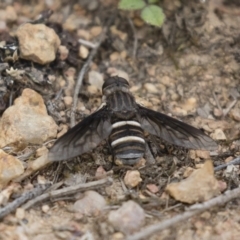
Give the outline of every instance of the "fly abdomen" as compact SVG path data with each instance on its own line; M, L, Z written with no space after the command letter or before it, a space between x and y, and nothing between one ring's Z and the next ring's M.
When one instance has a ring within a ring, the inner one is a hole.
M129 161L133 160L133 162L142 157L145 151L145 142L143 134L143 131L140 124L138 122L134 121L120 121L113 124L112 125L112 131L110 137L111 146L113 151L114 156L118 159L124 160L128 161L128 164L130 164Z

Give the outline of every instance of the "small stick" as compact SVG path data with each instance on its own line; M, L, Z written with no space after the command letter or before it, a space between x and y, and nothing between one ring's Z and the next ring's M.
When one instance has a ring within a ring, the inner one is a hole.
M216 92L213 92L213 96L217 105L219 110L221 110L223 113L223 110L219 102L218 98L215 93Z
M78 42L83 45L90 48L96 48L97 46L97 44L95 43L93 43L89 41L83 39L79 39Z
M134 39L133 50L133 58L137 57L136 56L138 45L138 40L135 28L133 23L131 19L128 17L128 21L132 30Z
M219 206L225 204L230 201L240 196L240 187L239 187L232 190L226 192L226 193L207 201L201 204L195 204L190 207L187 211L181 214L179 214L171 218L166 220L159 223L154 224L142 229L142 230L135 234L127 236L126 240L134 240L147 239L154 234L155 234L163 230L176 225L177 223L188 220L189 218L205 211L213 207Z
M37 196L43 193L46 189L50 187L52 185L49 183L45 184L41 184L39 185L35 188L29 191L28 191L21 195L21 196L10 203L8 204L4 207L0 209L0 219L1 219L10 213L14 211L26 201L36 197Z
M77 106L78 95L81 87L82 86L83 78L91 63L99 48L104 39L105 34L105 30L104 28L100 38L99 42L97 43L95 48L93 48L88 57L82 68L79 73L73 97L73 105L71 111L71 127L73 127L74 126L76 121L75 120L75 114Z
M87 190L94 189L106 186L111 185L113 181L112 178L108 177L108 178L103 179L86 183L81 183L74 186L66 187L62 189L52 191L48 193L45 193L38 197L27 203L23 206L24 209L28 209L34 205L45 200L64 196L74 194L78 192L86 191Z
M234 99L232 103L230 104L228 108L223 110L223 116L225 117L234 106L237 102L237 99Z
M223 169L230 165L239 165L240 163L240 157L238 157L236 158L231 161L229 161L229 162L215 167L214 170L215 172Z

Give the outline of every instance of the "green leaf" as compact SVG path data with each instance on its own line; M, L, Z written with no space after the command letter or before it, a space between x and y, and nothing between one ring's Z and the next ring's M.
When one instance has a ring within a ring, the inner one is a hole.
M147 5L141 12L141 18L147 23L156 26L161 27L165 19L165 16L161 8L155 5Z
M120 0L119 5L118 3L118 8L124 10L136 10L144 8L146 5L144 1L145 0Z
M149 5L150 4L157 3L160 1L158 0L148 0Z

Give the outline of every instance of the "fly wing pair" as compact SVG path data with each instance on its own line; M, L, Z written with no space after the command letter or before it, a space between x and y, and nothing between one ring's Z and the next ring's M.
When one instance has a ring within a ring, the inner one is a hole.
M72 158L89 151L96 147L105 139L110 135L112 129L111 122L111 112L106 106L87 117L82 121L72 128L65 134L57 140L49 152L49 160L56 161L66 160ZM163 114L138 105L138 120L143 130L164 140L171 144L186 148L193 149L216 150L217 144L209 137L200 130L183 122Z

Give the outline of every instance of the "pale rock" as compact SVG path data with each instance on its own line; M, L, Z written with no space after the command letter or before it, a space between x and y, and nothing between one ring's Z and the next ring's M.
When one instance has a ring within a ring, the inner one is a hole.
M186 178L190 176L194 171L194 169L190 167L187 167L184 172L183 175L184 178Z
M124 182L126 185L127 186L131 188L136 187L142 180L140 176L140 172L136 170L128 170L126 173L126 174L124 178Z
M84 29L78 29L77 32L77 36L80 38L82 38L86 40L90 40L90 35L89 31L87 31Z
M130 234L137 231L138 230L144 225L145 221L145 214L143 208L135 202L131 200L130 201L124 202L122 206L117 210L114 210L109 213L108 217L108 221L112 224L115 229L122 232L126 234Z
M0 189L4 187L8 182L18 177L24 172L24 168L22 162L16 158L12 156L7 154L2 150L0 148Z
M96 171L95 174L96 179L101 179L106 178L107 174L107 173L103 167L101 166L99 166Z
M213 113L215 117L221 117L223 115L223 111L218 108L214 108Z
M67 79L67 85L64 90L65 96L73 96L74 89L75 85L76 69L72 67L70 67L70 69L69 67L65 73L65 75ZM64 83L66 84L65 81Z
M37 175L37 183L43 185L43 184L47 184L48 181L46 179L43 175Z
M190 112L192 113L196 111L197 101L197 99L193 97L189 98L184 102L184 103L180 105L185 111Z
M166 187L165 191L175 199L182 202L192 204L198 202L203 202L212 198L220 194L221 189L220 188L218 180L214 177L214 170L213 165L211 161L206 161L202 168L200 169L195 170L187 179L185 179L178 183L171 183Z
M103 211L107 204L106 205L106 201L103 196L102 196L98 193L94 191L86 191L84 194L83 198L80 199L75 202L73 206L73 210L76 212L79 212L85 215L90 216L97 216Z
M43 205L42 208L42 212L46 213L49 212L50 208L49 205Z
M76 30L81 26L85 26L90 23L90 20L87 18L83 16L81 16L78 14L72 13L74 14L70 14L63 25L63 28L66 30L71 32Z
M17 183L16 182L12 182L1 191L0 192L0 205L6 205L8 203L9 199L13 192L17 192L18 189L22 187Z
M233 160L234 159L233 156L230 156L226 158L224 162L227 163Z
M9 22L15 22L17 19L17 14L13 6L9 5L6 7L6 21Z
M24 89L21 96L14 101L14 105L10 107L4 112L0 121L0 147L11 146L13 147L15 151L22 149L29 144L42 144L46 141L50 139L55 138L57 134L57 126L52 117L48 116L46 108L42 96L37 93L31 89Z
M119 69L113 67L109 67L107 70L107 73L110 74L111 78L112 76L116 76L121 77L125 79L129 82L129 77L128 73Z
M126 35L128 34L117 29L116 25L114 25L110 27L110 30L112 34L118 36L121 40L126 41L128 36Z
M58 133L57 136L57 138L59 138L65 134L68 130L69 129L67 125L66 124L62 124L60 125L61 129Z
M159 189L157 185L153 184L147 184L146 186L149 191L153 193L155 193L159 192Z
M209 151L201 150L196 150L196 156L203 159L209 159L210 158L210 154Z
M223 131L221 130L223 129L218 129L220 128L216 129L215 129L213 133L212 132L211 137L215 140L226 140L226 137Z
M118 52L114 52L112 53L111 53L109 57L111 62L113 62L121 59L121 57L119 53Z
M234 108L236 109L232 109L230 113L230 116L235 120L239 122L240 122L240 109L238 108Z
M83 102L78 100L77 106L77 110L80 111L85 111L86 109L85 104L84 106Z
M194 150L190 150L189 153L189 157L194 160L196 157L196 151Z
M64 103L66 107L66 108L70 108L71 107L73 102L73 98L70 96L66 96L64 97L63 98Z
M104 76L100 73L96 71L90 71L88 75L88 80L91 85L94 86L101 91L102 90L102 86L104 82L103 77Z
M110 239L115 240L124 240L125 239L124 234L120 232L118 232L114 233L113 236L112 234Z
M144 87L147 91L147 92L152 93L159 93L159 91L157 87L156 88L155 84L150 83L146 83L145 82Z
M95 95L99 93L99 89L95 86L91 85L87 87L87 92L92 95Z
M60 55L59 58L63 61L67 59L69 54L69 51L66 46L60 45L58 49L59 55Z
M120 200L125 198L126 194L123 189L122 184L119 180L115 179L117 180L113 181L112 185L105 188L106 193L112 201L120 201Z
M91 28L90 31L91 37L96 37L102 33L102 27L100 26L95 26Z
M25 218L25 210L22 208L17 208L16 211L15 215L18 220L21 220Z
M171 88L175 87L174 79L173 79L168 76L164 76L160 78L159 82L168 87L173 87Z
M2 32L7 30L7 25L5 21L0 20L0 31Z
M35 172L40 170L46 167L47 165L53 163L49 160L48 159L48 153L44 154L40 157L39 157L33 161L28 161L28 166L24 173L19 177L15 180L17 181L21 181L27 177L31 175Z
M37 157L37 158L42 156L43 155L48 153L48 150L46 146L42 146L42 147L37 149L36 152L35 156Z
M81 45L80 44L78 53L79 57L83 58L81 59L86 59L88 57L89 53L88 47L87 49L85 46Z
M35 62L43 65L51 62L55 59L57 51L60 45L60 40L58 36L53 29L50 28L43 24L35 24L28 23L21 25L18 29L16 33L16 37L17 37L19 42L20 56L21 58Z

